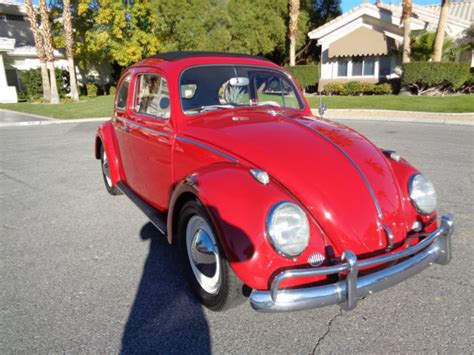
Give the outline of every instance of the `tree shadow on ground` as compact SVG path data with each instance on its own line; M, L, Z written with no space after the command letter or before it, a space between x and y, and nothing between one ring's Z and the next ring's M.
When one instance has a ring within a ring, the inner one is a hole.
M122 341L122 354L137 353L196 353L205 354L211 352L209 329L201 306L190 291L180 263L180 257L178 248L168 245L165 237L159 233L151 223L147 223L142 228L140 234L142 241L150 241L150 248L134 303L124 330Z

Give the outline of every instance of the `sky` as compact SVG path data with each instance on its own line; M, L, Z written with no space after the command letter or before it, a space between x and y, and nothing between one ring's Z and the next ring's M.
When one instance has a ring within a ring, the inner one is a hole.
M346 12L364 2L363 0L342 0L341 2L342 12ZM413 3L419 5L436 5L441 3L441 0L413 0ZM391 0L393 1L386 0L382 0L383 3L391 4L400 4L402 0ZM374 3L374 1L369 1L370 3Z

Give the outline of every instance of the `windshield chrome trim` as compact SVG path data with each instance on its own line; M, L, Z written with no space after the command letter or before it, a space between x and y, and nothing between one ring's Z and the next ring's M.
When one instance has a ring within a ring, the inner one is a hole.
M376 197L375 193L366 177L360 168L355 161L351 158L349 154L344 151L341 147L324 134L310 126L298 121L297 120L285 115L279 114L279 116L287 119L309 129L318 135L329 143L341 153L342 153L355 169L359 175L362 179L366 187L370 194L374 204L377 211L377 214L380 220L383 220L383 215L382 210Z
M294 78L286 72L281 70L277 68L272 67L263 65L243 64L198 64L196 65L188 66L181 71L178 78L178 91L180 107L182 113L187 117L194 117L200 114L207 113L205 112L201 112L193 114L187 114L184 109L182 100L181 95L181 80L183 75L186 71L194 68L203 67L217 67L215 66L228 67L245 66L266 69L272 71L274 71L288 79L290 83L293 88L298 94L297 99L301 106L298 108L283 107L282 109L294 110L299 112L303 112L307 107L303 96L295 83ZM245 109L257 107L262 107L255 105L246 105L244 106L234 107L234 109L243 108Z

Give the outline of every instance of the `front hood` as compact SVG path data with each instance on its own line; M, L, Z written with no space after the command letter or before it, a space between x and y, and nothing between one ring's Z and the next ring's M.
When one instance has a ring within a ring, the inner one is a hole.
M387 245L387 233L384 226L391 230L397 243L403 240L406 234L406 227L402 211L403 207L401 192L388 162L381 151L360 134L342 125L328 121L305 116L286 116L261 107L242 111L217 112L207 116L194 119L185 126L183 134L205 142L246 160L269 173L272 178L278 181L286 188L302 203L334 245L337 254L349 249L359 255L384 249Z

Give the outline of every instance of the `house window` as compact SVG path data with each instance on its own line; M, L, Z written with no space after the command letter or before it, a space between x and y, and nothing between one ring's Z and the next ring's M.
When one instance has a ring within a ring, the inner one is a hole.
M338 60L337 71L337 76L340 77L347 77L348 75L348 61L346 60Z
M352 76L362 76L363 68L363 64L364 62L362 58L354 58L352 61Z
M382 76L390 75L391 73L391 57L387 56L385 56L380 58L379 71L379 75Z
M339 59L337 62L337 77L361 77L368 76L372 77L375 73L375 67L376 57L353 57L349 59Z
M375 67L375 61L373 57L368 57L370 58L364 58L364 62L363 75L366 76L372 76L374 75Z
M23 22L24 20L24 16L20 15L4 14L0 14L0 20L14 21L18 21Z

